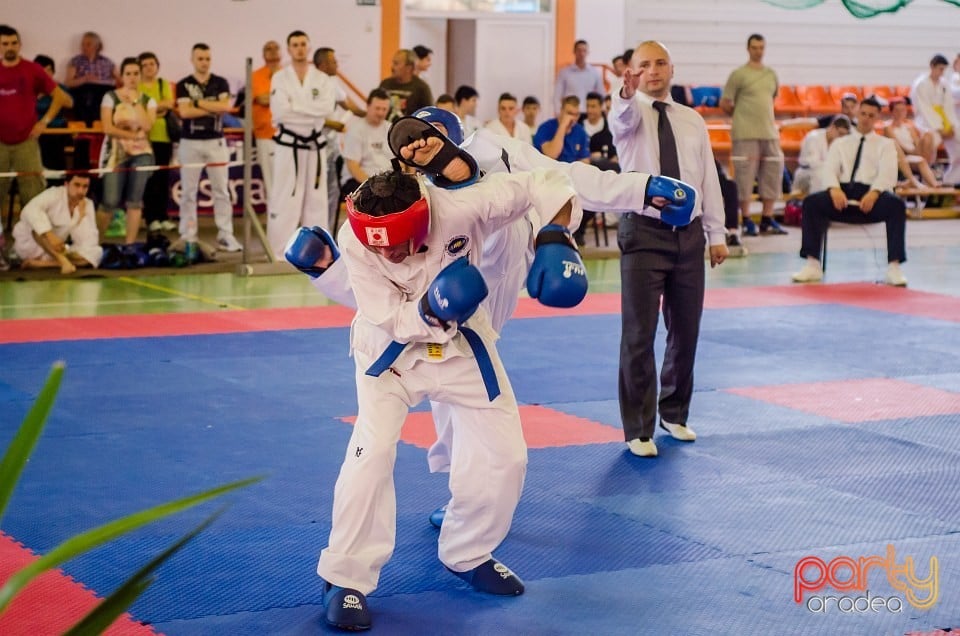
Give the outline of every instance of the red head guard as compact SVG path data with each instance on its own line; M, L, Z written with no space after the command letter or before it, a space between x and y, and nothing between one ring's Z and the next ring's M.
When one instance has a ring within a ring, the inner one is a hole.
M373 215L357 209L357 199L364 188L364 184L352 194L346 197L347 214L352 230L361 243L369 247L392 247L410 241L410 255L415 254L425 242L430 230L430 211L428 201L422 180L418 179L421 197L403 210L377 214L377 209Z

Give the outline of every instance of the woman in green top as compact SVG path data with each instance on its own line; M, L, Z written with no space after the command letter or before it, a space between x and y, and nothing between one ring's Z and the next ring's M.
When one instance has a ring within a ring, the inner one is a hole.
M174 109L176 85L158 76L160 62L153 52L143 52L138 57L142 78L138 89L143 93L153 98L157 104L157 119L147 135L152 146L157 166L168 166L172 157L173 143L168 133L166 116L167 112ZM146 186L144 201L144 215L148 230L153 232L174 230L178 226L168 217L169 177L169 170L158 170L151 174Z

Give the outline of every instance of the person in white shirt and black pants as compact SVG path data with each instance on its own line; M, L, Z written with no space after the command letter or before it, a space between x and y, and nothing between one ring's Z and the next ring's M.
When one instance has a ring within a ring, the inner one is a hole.
M823 238L831 220L847 223L862 224L884 222L886 227L888 266L885 283L904 287L907 283L899 264L906 261L905 246L906 209L903 200L894 194L898 172L897 151L894 140L877 133L875 127L881 112L881 105L870 96L860 102L855 132L836 140L830 145L826 161L821 168L820 181L827 189L809 196L803 201L801 257L808 259L805 266L791 277L794 282L817 282L823 279L823 271L820 261Z
M622 322L619 381L619 400L625 439L631 454L653 458L658 452L653 440L659 410L660 424L673 438L692 443L697 435L686 425L693 392L693 374L705 288L704 251L708 241L711 267L722 263L728 255L725 236L724 209L720 184L704 118L692 109L675 103L669 93L674 70L668 51L661 43L650 41L638 45L624 74L623 87L613 95L608 122L623 172L638 171L679 179L696 189L698 195L690 224L678 228L663 221L659 209L649 207L621 216L617 239L621 250ZM659 398L654 350L661 296L667 340L660 378Z

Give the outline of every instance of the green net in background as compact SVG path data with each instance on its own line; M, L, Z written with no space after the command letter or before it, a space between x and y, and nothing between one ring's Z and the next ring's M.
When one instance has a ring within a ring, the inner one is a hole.
M893 13L910 4L913 0L840 0L845 8L854 16L861 19L870 18L885 13ZM822 4L827 0L762 0L768 4L786 9L799 10L811 8ZM960 0L941 0L953 5L960 7Z

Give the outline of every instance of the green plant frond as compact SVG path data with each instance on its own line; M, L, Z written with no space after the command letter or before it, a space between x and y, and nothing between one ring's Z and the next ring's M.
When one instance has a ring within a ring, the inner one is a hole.
M53 366L41 391L22 423L16 435L10 444L0 464L0 520L1 520L23 469L38 441L57 395L66 365L63 361L58 361Z
M79 622L67 631L63 636L99 636L123 613L130 607L133 603L154 581L154 577L150 577L129 581L119 588Z
M131 606L134 602L155 580L154 571L162 564L209 526L227 509L223 507L208 517L200 524L146 564L72 627L64 636L98 636Z
M259 476L230 483L190 496L135 513L67 539L45 555L13 574L0 590L0 611L3 611L17 593L36 576L77 556L145 525L158 520L234 490L248 486L263 479Z

